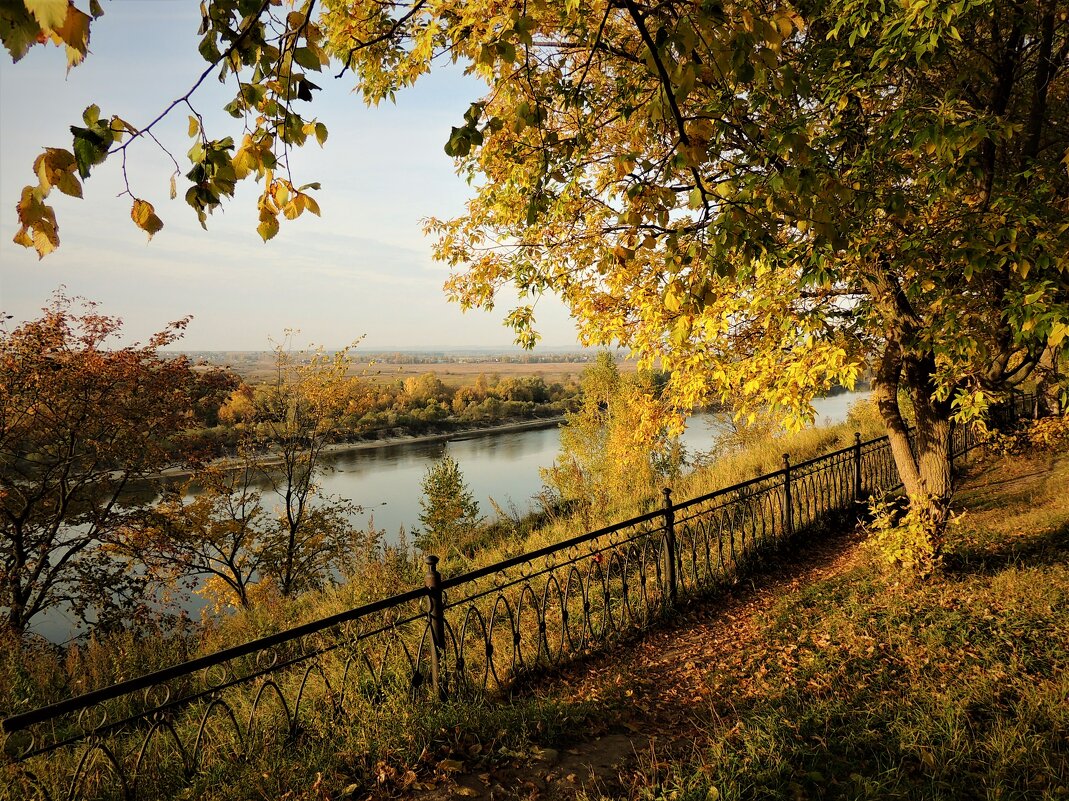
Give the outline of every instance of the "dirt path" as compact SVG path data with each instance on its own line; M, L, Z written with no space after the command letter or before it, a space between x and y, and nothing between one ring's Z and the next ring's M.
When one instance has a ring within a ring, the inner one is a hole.
M389 796L416 799L572 799L584 792L615 797L623 791L628 773L646 770L659 759L690 753L712 707L706 677L737 658L759 634L762 620L785 595L847 569L854 562L860 538L855 532L830 536L797 547L757 574L713 598L688 605L677 617L630 643L596 655L529 688L529 693L563 702L592 702L605 713L589 734L558 748L535 748L527 758L518 756L471 772L456 762L445 780L432 787Z

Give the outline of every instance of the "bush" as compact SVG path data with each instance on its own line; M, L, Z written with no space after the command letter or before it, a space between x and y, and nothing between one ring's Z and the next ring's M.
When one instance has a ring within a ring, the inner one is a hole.
M908 498L874 499L870 502L869 538L864 545L874 561L889 572L924 577L932 575L939 566L941 557L941 539L938 533L939 528L928 503L911 503Z

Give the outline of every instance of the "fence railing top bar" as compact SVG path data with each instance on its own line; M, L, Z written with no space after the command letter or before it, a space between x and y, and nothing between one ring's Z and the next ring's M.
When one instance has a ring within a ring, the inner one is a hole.
M640 540L648 533L663 531L663 525L646 532L636 532L625 538L613 541L602 546L584 552L572 559L540 567L509 580L482 590L478 590L445 603L445 608L453 608L504 590L548 574L561 567L573 565L586 558L591 558L620 547L625 546ZM662 510L650 515L654 517L663 516ZM444 580L442 584L443 589L450 587Z
M832 461L837 458L850 455L857 446L852 444L841 449L796 463L791 464L791 471L804 469L818 464L825 461Z
M758 483L783 476L786 471L782 468L730 486L718 489L706 494L673 505L674 509L678 511L700 503L706 502L739 490L748 488Z
M105 687L79 695L39 708L7 717L1 723L4 732L19 731L37 723L75 712L106 701L220 664L229 660L281 644L426 596L428 591L424 586L416 589L263 637Z
M441 584L442 589L448 589L507 569L546 556L618 531L663 517L664 513L663 509L657 509L641 516L573 537L569 539L540 548L467 573L443 580Z

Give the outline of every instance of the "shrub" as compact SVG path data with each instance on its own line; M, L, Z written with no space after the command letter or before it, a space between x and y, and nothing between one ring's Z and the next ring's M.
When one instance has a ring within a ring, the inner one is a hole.
M941 559L941 538L938 533L940 527L931 510L932 506L927 503L913 503L905 497L873 499L870 503L869 537L864 546L877 564L890 571L923 578L932 575L939 566Z

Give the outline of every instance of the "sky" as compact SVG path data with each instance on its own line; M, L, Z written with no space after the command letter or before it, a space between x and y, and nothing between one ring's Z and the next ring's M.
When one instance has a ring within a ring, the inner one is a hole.
M500 323L515 299L502 296L494 312L463 312L441 291L448 269L431 258L432 240L423 236L420 221L429 216L445 218L461 213L471 190L442 149L452 125L459 125L470 102L483 95L482 85L448 65L397 97L397 104L368 108L352 91L352 78L333 79L337 69L313 78L323 89L307 109L329 128L327 146L307 145L292 159L295 183L321 182L321 219L307 213L295 221L282 220L280 234L265 245L256 232L255 200L260 186L246 180L232 199L208 219L208 231L201 230L193 210L184 203L181 177L177 200L169 200L170 159L147 140L131 148L128 172L134 194L153 203L166 227L150 241L133 225L117 159L98 166L84 186L84 200L51 193L60 226L61 247L45 259L11 242L18 228L15 206L24 184L35 183L33 159L46 146L71 148L70 124L80 124L83 109L95 102L104 116L117 115L140 128L191 87L205 66L196 51L199 11L194 0L111 0L94 24L89 58L67 75L64 52L53 46L36 46L16 65L0 51L0 313L12 316L6 327L38 316L57 288L100 303L100 311L122 317L128 341L143 340L174 319L194 315L180 346L184 350L262 350L287 329L299 329L298 343L339 347L362 337L362 350L425 347L511 347L514 334ZM192 99L211 139L240 133L239 123L220 110L234 92L211 76ZM575 347L575 329L561 303L546 296L535 306L544 347ZM188 111L180 108L155 130L186 170Z

